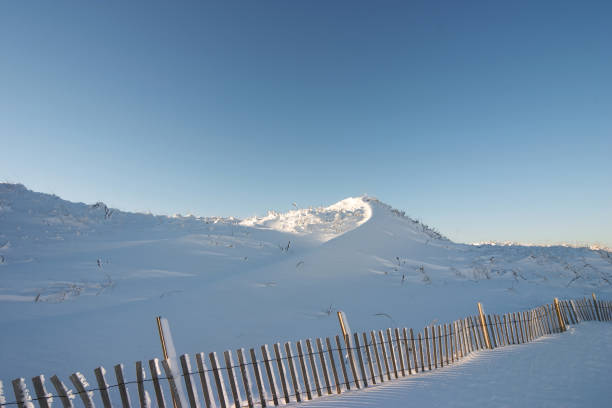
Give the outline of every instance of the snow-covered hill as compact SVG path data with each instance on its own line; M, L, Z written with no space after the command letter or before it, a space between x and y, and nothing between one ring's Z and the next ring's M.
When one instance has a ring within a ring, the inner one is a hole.
M335 309L345 310L354 329L373 329L399 325L418 328L433 321L449 321L475 312L475 302L482 301L489 312L512 311L550 301L554 296L567 297L611 293L612 253L584 248L507 245L466 245L452 242L436 231L371 197L349 198L325 208L296 209L284 214L270 212L266 216L247 219L227 218L170 217L122 212L102 204L69 203L55 196L33 192L20 185L0 183L0 323L2 327L0 379L56 373L64 376L77 370L89 372L99 364L107 366L160 356L154 316L169 317L179 352L215 351L338 333Z

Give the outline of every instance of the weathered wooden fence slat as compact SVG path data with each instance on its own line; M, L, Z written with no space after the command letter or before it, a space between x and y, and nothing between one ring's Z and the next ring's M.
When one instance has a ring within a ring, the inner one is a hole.
M389 352L388 356L391 361L391 364L393 368L393 372L396 379L399 378L398 371L398 367L396 358L395 349L393 343L392 333L390 328L387 328L386 332Z
M419 331L418 336L419 353L420 361L420 365L421 371L425 371L424 360L421 334Z
M315 340L317 345L317 350L323 373L323 377L325 381L327 392L330 396L333 393L327 364L324 353L324 349L320 338L318 338Z
M391 374L388 357L387 350L384 338L383 332L379 331L378 333L379 337L379 343L382 353L382 357L384 362L385 368L385 372L387 376L387 380L391 381Z
M237 351L238 360L240 368L241 377L242 379L248 406L250 408L254 408L255 405L252 392L252 387L250 375L248 368L248 361L245 352L244 348L239 348ZM289 361L293 362L291 359Z
M106 371L104 367L101 366L94 369L94 372L100 393L101 399L103 404L105 408L111 408L112 406L109 393L109 387L105 377ZM162 405L160 405L160 408L166 408Z
M295 398L297 402L302 402L302 392L297 371L292 350L291 346L291 342L285 342L285 353L287 357L292 384Z
M430 342L429 340L431 336L429 335L428 331L428 327L424 327L424 338L426 346L426 350L428 370L430 371L432 370L431 357L430 346Z
M367 376L363 359L363 354L361 349L359 337L358 333L354 333L355 349L356 353L357 353L359 365L361 372L360 372L364 388L369 386L367 379Z
M451 364L455 362L456 358L458 359L457 339L456 334L456 321L454 321L449 325L450 335L450 362Z
M172 395L174 405L178 408L183 408L183 402L182 404L183 399L181 397L177 384L178 379L175 378L175 375L168 359L162 360L162 364L165 373L168 380L168 384ZM127 400L129 403L129 394ZM115 370L117 367L115 365ZM127 389L126 392L127 395Z
M209 370L205 360L205 354L202 352L196 354L196 364L199 374L200 382L203 396L205 404L207 408L216 408L216 404L213 393L212 389L212 385L209 374ZM160 394L163 402L163 392L160 387ZM155 388L156 394L158 393L157 386ZM160 396L158 396L157 398L159 403ZM153 367L151 367L151 372L153 372Z
M357 369L353 351L353 347L349 334L345 338L345 342L348 355L349 359L350 368L353 376L353 380L357 389L360 389L361 387L359 375ZM320 388L318 390L318 395L321 396Z
M374 351L374 354L376 362L377 369L379 376L381 384L385 381L384 376L383 367L382 369L381 359L378 347L378 345L376 337L376 332L371 330L370 335L372 343L372 347Z
M336 335L335 340L336 340L338 357L339 358L339 362L343 374L344 384L347 390L350 390L350 383L344 359L344 356L342 350L342 346L339 335Z
M279 406L279 397L277 389L276 380L272 367L271 362L272 362L269 351L268 345L262 345L261 348L262 356L268 380L270 391L272 398L274 406ZM222 406L221 408L227 408Z
M438 368L437 349L437 344L436 329L434 324L430 328L431 332L431 336L432 356L433 364L432 364L434 369Z
M490 314L487 315L488 329L490 333L489 339L490 338L492 343L492 347L495 348L500 347L498 334L496 325L494 324Z
M144 385L144 381L146 377L146 373L142 363L142 361L136 361L136 370L137 386L139 398L140 408L149 408L151 404L150 398L147 391L145 389Z
M404 347L406 358L406 368L407 370L409 375L413 374L411 369L410 354L411 350L410 349L410 345L409 341L407 328L403 327L403 333Z
M55 375L50 378L50 379L61 401L64 408L73 408L72 398L72 394L60 379Z
M45 385L45 379L44 375L38 375L40 376L33 377L32 381L34 388L39 404L40 408L51 408L53 400L50 393L47 392ZM2 395L0 395L0 400L2 400Z
M400 330L399 328L395 328L394 333L395 331L395 337L397 352L397 356L399 363L400 370L402 374L402 376L406 376L405 365L402 348L402 343L401 339Z
M444 339L444 345L445 355L446 365L450 365L449 356L449 339L450 333L448 325L445 322L443 331ZM451 352L452 354L452 350L451 348Z
M216 352L210 352L209 355L209 359L217 391L219 402L221 408L229 408L229 402L222 373L222 369L217 356ZM264 357L266 361L269 360L269 355ZM266 348L267 351L267 345Z
M243 402L234 368L235 368L233 357L233 354L231 350L226 350L224 353L224 357L228 379L230 384L230 388L235 407L241 407L243 404Z
M437 328L438 345L438 349L439 353L438 352L440 367L444 367L444 360L443 349L442 347L443 341L441 333L442 333L441 329L441 325L438 325Z
M333 348L329 337L326 337L326 341L327 351L330 362L330 366L331 366L335 384L336 386L336 392L337 394L341 394L342 390L341 384L339 378L338 373L333 354Z
M191 364L190 359L188 354L184 354L179 357L181 365L183 379L185 384L186 389L189 402L191 408L200 408L199 399L196 386L192 380L191 373Z
M275 343L274 348L275 356L280 379L283 396L285 403L290 403L290 396L288 380L286 371L283 359L282 351L279 343Z
M313 376L314 383L318 398L322 396L322 391L318 369L315 359L315 356L311 340L306 338L306 343L310 365ZM350 341L347 344L347 349L349 349L349 356L354 363L352 355L352 351L350 348ZM357 382L357 377L354 377L356 380ZM357 385L358 389L360 387Z
M410 328L410 333L411 345L413 356L414 363L415 373L418 373L419 369L418 370L417 353L415 343L415 339L414 335L413 330L414 329Z
M253 368L256 384L258 391L259 402L263 408L267 407L268 396L263 379L261 368L259 364L259 360L257 358L256 352L254 348L251 348L250 351L251 361Z
M310 378L305 360L305 354L303 350L302 342L301 340L297 342L297 349L298 357L302 374L306 395L308 400L312 400L313 397L312 394Z
M32 399L28 389L24 378L17 378L12 381L12 384L17 403L19 408L34 408L34 404L32 403Z
M370 347L367 334L364 331L363 336L363 342L366 353L367 363L370 375L370 379L373 385L377 384L375 371Z
M87 391L88 383L83 374L77 372L72 374L71 374L69 378L75 387L83 403L86 408L95 408L95 405L93 401L93 391Z
M131 403L128 389L124 379L123 364L120 363L114 366L115 375L120 393L122 404L124 408L131 408Z

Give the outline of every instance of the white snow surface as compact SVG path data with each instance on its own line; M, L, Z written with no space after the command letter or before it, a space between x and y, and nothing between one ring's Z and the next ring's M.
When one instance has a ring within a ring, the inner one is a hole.
M328 207L320 208L296 209L283 214L271 211L264 217L254 217L245 219L240 225L262 229L270 229L293 234L306 235L315 240L323 242L330 240L358 227L369 220L372 215L372 209L368 202L368 198L348 198Z
M57 374L66 382L69 374L80 371L92 382L94 367L125 363L128 380L135 377L134 362L161 356L155 317L161 315L169 319L178 353L209 352L339 334L335 310L344 310L354 331L400 326L418 329L433 322L446 322L475 313L476 302L481 301L487 312L499 313L519 310L550 302L553 297L572 298L596 293L600 297L610 299L612 275L612 253L601 249L507 245L470 245L451 242L436 231L371 197L350 198L328 207L301 209L242 220L235 218L180 216L171 217L122 212L100 203L92 205L68 202L52 195L33 192L18 184L0 184L0 323L4 331L0 337L0 380Z

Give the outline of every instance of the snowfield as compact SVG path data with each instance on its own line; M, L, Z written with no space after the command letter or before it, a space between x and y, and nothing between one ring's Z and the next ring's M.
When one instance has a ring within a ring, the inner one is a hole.
M335 310L345 310L354 331L402 326L419 329L434 322L445 322L476 313L476 301L481 301L489 313L513 312L552 301L552 297L575 298L595 293L601 298L611 299L612 253L601 249L507 245L473 245L454 243L436 231L371 197L350 198L325 208L296 209L284 214L271 212L265 216L246 219L184 216L167 217L123 212L100 204L70 203L55 196L33 192L18 184L0 184L0 322L2 326L0 377L6 383L15 378L57 374L63 378L78 370L91 377L93 368L125 362L130 378L134 378L133 362L161 356L155 317L160 315L169 319L178 353L209 352L339 334ZM521 350L546 350L540 345L565 341L554 339L493 353L487 362L519 357Z

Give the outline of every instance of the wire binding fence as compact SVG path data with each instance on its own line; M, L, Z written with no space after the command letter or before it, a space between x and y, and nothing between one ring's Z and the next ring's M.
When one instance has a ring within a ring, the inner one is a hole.
M24 378L18 378L12 381L15 400L6 402L3 384L0 380L0 408L16 405L20 408L34 408L35 401L43 408L51 408L54 401L59 401L63 408L74 408L77 395L86 408L94 408L96 404L109 408L114 404L126 408L132 408L131 391L135 391L139 408L150 408L152 404L151 393L158 408L191 408L266 407L311 400L326 395L340 394L451 365L477 351L531 342L543 336L563 332L567 326L593 320L612 321L612 301L598 301L594 298L557 301L521 312L471 316L448 323L429 326L415 335L412 328L396 328L322 339L298 341L295 348L291 342L273 344L273 356L267 344L260 347L259 356L256 348L227 351L223 353L225 365L221 365L216 353L196 353L194 370L189 354L180 355L180 370L173 369L169 360L148 360L149 379L142 361L135 363L136 379L125 381L124 364L114 366L116 383L107 384L105 367L98 367L94 371L97 386L91 386L82 373L76 372L68 378L76 390L69 389L56 375L50 378L55 392L48 392L43 374L31 379L36 397L32 396Z

